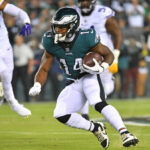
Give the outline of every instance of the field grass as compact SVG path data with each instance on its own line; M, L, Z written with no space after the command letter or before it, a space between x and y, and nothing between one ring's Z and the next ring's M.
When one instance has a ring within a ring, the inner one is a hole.
M6 103L0 107L0 150L98 150L102 149L97 140L90 132L85 131L68 127L58 122L53 117L53 111L55 106L55 102L47 103L36 103L26 104L24 105L32 110L32 116L29 118L23 118L14 113ZM140 99L138 100L134 100L118 101L116 100L107 102L111 104L116 107L119 111L122 117L146 116L150 115L150 100L144 100ZM140 140L139 144L135 147L130 147L129 150L150 150L150 126L135 126L127 125L129 131L135 134ZM108 150L127 150L122 146L120 137L118 133L107 123L106 124L107 130L110 141L110 145ZM90 108L90 116L92 119L97 118L102 116L95 112L93 108Z

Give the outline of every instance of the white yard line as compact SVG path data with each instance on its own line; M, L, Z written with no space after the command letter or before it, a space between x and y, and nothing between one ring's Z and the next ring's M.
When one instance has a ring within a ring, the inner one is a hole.
M37 132L29 132L15 131L0 131L0 134L11 134L26 135L88 135L91 133L89 132L55 132L51 131L47 132L42 132L41 130L41 133ZM120 135L118 133L114 133L110 135L116 136ZM144 136L150 136L150 132L149 134L144 134ZM137 136L141 134L136 134Z
M125 124L135 126L150 126L150 124L142 123L140 123L132 121L124 121Z
M150 126L150 123L143 123L136 121L124 121L125 124L135 126L144 126L142 127L146 126ZM90 120L96 121L99 121L106 122L106 120L102 118L94 118Z

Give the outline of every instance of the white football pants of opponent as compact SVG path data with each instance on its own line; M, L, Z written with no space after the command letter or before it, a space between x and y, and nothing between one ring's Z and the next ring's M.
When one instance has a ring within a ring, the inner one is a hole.
M31 114L30 110L27 109L18 103L19 102L15 99L13 91L11 82L12 80L12 75L14 66L13 59L13 51L8 38L7 36L0 39L0 76L2 84L2 85L4 92L4 97L8 102L13 110L18 114L22 116L26 116L31 115Z

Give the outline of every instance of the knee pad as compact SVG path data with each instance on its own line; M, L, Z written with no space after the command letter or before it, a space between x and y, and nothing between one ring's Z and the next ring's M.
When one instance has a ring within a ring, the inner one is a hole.
M62 123L64 123L65 124L69 119L71 115L71 114L63 116L56 118L56 119Z
M104 102L100 102L95 105L95 110L101 113L102 109L108 105L106 101L102 101Z

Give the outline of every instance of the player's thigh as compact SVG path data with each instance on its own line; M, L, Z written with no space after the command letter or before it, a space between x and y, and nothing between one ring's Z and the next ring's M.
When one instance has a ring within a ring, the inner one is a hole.
M0 56L0 75L2 75L6 69L7 66L6 65L3 61L3 60Z
M83 80L83 87L84 93L90 105L95 106L95 104L96 104L105 100L106 97L104 91L102 83L99 75L90 75L86 76Z
M2 48L6 48L2 50L4 50L4 52L1 56L0 54L0 67L1 65L0 70L0 75L3 82L3 83L6 82L4 83L9 84L11 82L12 78L13 70L14 66L13 59L13 54L11 46L9 47L7 46Z
M6 53L7 57L4 58L4 63L6 64L7 68L8 71L11 72L13 71L14 67L13 53L12 47L11 46L7 49Z
M0 59L2 65L3 63L3 67L0 67L0 71L3 70L3 71L7 71L12 72L14 67L13 55L13 51L11 46L9 42L9 40L4 41L0 41L0 52L2 51L1 55L0 53ZM3 42L3 44L1 43Z
M65 87L58 97L55 110L54 111L54 116L55 118L69 114L79 112L79 111L83 106L85 102L85 95L84 97L83 92L74 88L73 85L68 85L70 86Z

